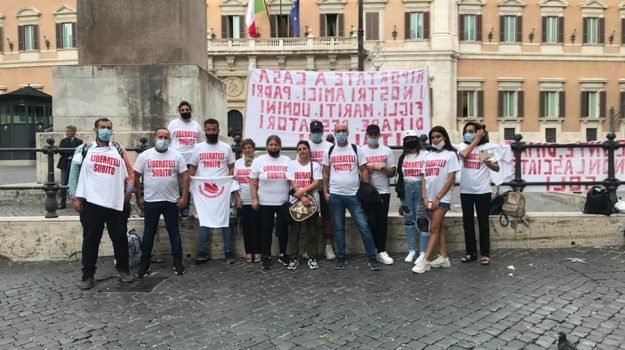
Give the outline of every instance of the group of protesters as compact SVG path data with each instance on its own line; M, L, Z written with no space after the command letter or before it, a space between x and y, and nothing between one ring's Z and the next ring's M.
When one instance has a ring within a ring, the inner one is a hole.
M391 195L390 179L397 178L395 189L400 200L408 248L404 261L413 264L412 272L423 273L434 267L450 267L442 221L451 206L451 190L460 172L460 191L466 248L462 263L478 260L474 216L477 212L481 265L490 265L489 236L490 171L500 171L484 126L474 121L464 125L462 142L454 146L445 128L435 125L424 139L414 130L403 130L402 152L396 162L392 149L381 143L380 126L372 124L366 128L366 145L359 147L349 142L348 122L339 122L329 131L335 142L324 140L324 124L317 120L310 122L310 139L297 142L295 160L281 153L282 141L278 135L270 135L265 141L266 153L257 156L256 142L250 138L240 141L241 158L237 159L230 145L219 140L220 128L217 119L206 119L202 126L192 118L192 106L184 100L178 107L180 117L154 132L154 147L140 154L133 167L124 148L111 140L113 123L105 118L98 119L94 124L95 141L78 146L69 160L69 190L73 208L79 212L83 229L81 290L93 288L99 244L106 223L113 246L117 269L122 282L132 282L136 276L130 274L126 233L130 197L134 192L138 207L144 210L144 229L141 260L136 277L143 278L150 275L151 254L160 216L164 218L170 241L174 274L185 274L178 218L192 217L189 213L191 176L202 178L234 176L232 199L238 211L245 250L245 263L260 263L262 269L272 269L272 239L275 227L279 251L276 263L294 271L302 261L311 269L319 269L318 259L336 260L334 269L343 270L348 264L345 237L345 215L348 210L361 236L368 265L371 270L380 270L380 264L394 264L386 248L389 206ZM230 227L206 227L200 226L195 264L202 264L209 260L209 236L212 229L222 229L225 262L235 263ZM289 207L296 203L317 208L314 214L301 222L289 219ZM363 188L376 198L372 201L362 200ZM143 190L137 190L139 182L143 184Z

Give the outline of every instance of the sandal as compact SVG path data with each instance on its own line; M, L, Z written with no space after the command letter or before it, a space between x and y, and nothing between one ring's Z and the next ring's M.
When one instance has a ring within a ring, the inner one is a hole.
M480 260L480 264L483 265L489 265L490 263L490 258L486 256L483 256Z
M253 262L253 258L252 254L246 254L245 262L247 263L251 263Z
M260 263L262 260L262 255L260 254L255 254L254 261L252 262L256 263Z
M477 260L477 255L474 255L468 254L461 258L461 262L464 263L471 262Z

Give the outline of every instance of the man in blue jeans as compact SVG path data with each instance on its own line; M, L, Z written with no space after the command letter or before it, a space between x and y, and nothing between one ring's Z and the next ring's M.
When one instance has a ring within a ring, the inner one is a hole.
M325 198L329 202L330 210L337 248L337 261L334 269L341 270L347 266L347 258L345 244L345 209L349 210L351 216L359 230L363 241L369 267L375 271L380 269L376 256L376 252L372 234L367 221L367 217L356 195L359 187L360 181L369 182L369 175L366 165L367 161L361 150L348 142L349 131L347 122L336 123L335 130L334 129L336 145L331 147L324 155L323 162L323 189Z
M170 134L167 128L159 128L155 134L155 143L154 147L140 154L137 159L134 167L135 173L135 183L139 185L141 177L143 177L144 193L137 191L136 196L138 206L144 210L144 233L143 237L141 263L137 274L140 279L149 275L150 269L151 254L160 216L163 215L169 236L173 261L173 270L176 275L183 275L185 271L182 261L182 249L178 216L179 209L187 205L189 190L189 174L185 160L177 151L169 149L170 141ZM182 195L179 195L179 178L182 178Z

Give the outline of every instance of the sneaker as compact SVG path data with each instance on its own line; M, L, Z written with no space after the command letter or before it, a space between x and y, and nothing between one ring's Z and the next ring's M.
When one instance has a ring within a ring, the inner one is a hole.
M420 261L424 261L423 260L425 257L425 253L420 253L418 258L416 259L414 263L416 264Z
M416 263L412 269L412 272L415 273L423 273L430 270L430 263L426 259L422 259L417 264Z
M123 271L118 271L118 274L121 280L121 282L126 283L130 283L134 281L135 279L129 272Z
M287 268L290 270L296 270L299 264L299 263L298 259L294 257L290 261Z
M378 253L377 256L377 261L381 263L386 265L390 265L394 263L394 260L389 256L387 252L383 251L385 252Z
M225 254L225 263L228 264L233 264L237 261L236 260L233 253L231 252Z
M416 255L416 251L412 250L410 250L408 254L404 260L404 261L408 263L413 262L414 259Z
M291 260L290 260L288 255L285 254L285 255L279 257L278 260L279 263L286 267L289 266Z
M173 270L175 274L180 276L185 274L186 271L184 266L183 266L181 261L175 261L174 263Z
M208 256L206 253L198 253L195 259L195 264L198 265L203 264L209 261Z
M141 264L138 270L137 275L138 278L144 278L150 275L151 269L149 265L150 264Z
M335 269L338 270L343 270L347 265L347 260L344 258L340 258L336 260Z
M263 256L262 259L261 267L266 270L271 269L272 265L271 261L271 257L269 256Z
M450 261L448 257L445 257L445 258L439 255L435 260L429 262L430 266L434 268L442 267L445 268L449 268L451 265Z
M94 287L95 286L94 277L83 277L82 281L78 284L79 289L84 290L88 290Z
M312 258L308 259L308 267L312 270L318 269L319 267L319 266L315 258Z
M374 271L379 271L380 269L380 267L377 261L376 260L372 260L368 262L368 264L369 268Z
M325 247L325 255L327 260L332 260L336 259L336 256L333 250L333 246L331 244L327 244Z

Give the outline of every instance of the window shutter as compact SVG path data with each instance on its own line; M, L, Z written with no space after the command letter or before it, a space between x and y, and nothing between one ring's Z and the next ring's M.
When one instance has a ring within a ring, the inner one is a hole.
M61 23L56 23L56 47L57 49L61 49L63 48L62 37L63 24Z
M34 46L35 50L39 50L39 25L35 25L33 26L34 40Z
M564 17L558 17L558 43L563 43L564 33Z
M338 37L343 37L344 35L344 15L342 14L337 14L337 29Z
M589 18L585 17L583 19L583 42L584 44L588 43L588 19Z
M465 40L464 27L464 15L459 15L458 18L458 25L459 41L461 41Z
M542 21L542 29L541 33L542 39L542 43L545 43L547 38L547 17L543 17L545 16L541 17Z
M621 21L621 45L625 45L625 18L622 18Z
M77 47L77 35L78 37L77 28L77 24L78 23L74 22L72 24L72 47L75 48Z
M476 41L482 41L482 15L477 15L476 18Z
M504 97L504 91L498 91L498 117L502 118L503 117L504 117L503 109Z
M373 31L372 40L379 40L379 14L377 13L372 13L374 27L373 25Z
M411 13L407 12L405 12L404 17L405 28L404 33L404 39L406 40L411 39L410 35L410 31L411 23L410 24Z
M1 54L4 50L3 42L4 42L3 32L3 28L1 26L0 29L0 52Z
M370 40L373 35L373 20L371 15L373 14L369 13L366 13L364 17L365 17L365 35L364 39L366 40Z
M561 118L565 118L566 114L566 106L565 101L566 103L565 93L564 91L560 91L559 94L559 106L558 104L559 116Z
M505 27L505 16L499 16L499 26L500 24L499 31L499 40L500 42L504 42Z
M464 117L463 112L463 96L464 92L462 91L457 91L457 118L461 118Z
M325 37L327 36L326 31L327 33L326 27L327 23L326 22L326 15L324 14L320 14L319 17L319 26L320 32L319 36L321 37Z
M519 118L523 118L524 116L524 92L522 91L518 91L517 94L517 117Z
M423 12L423 19L424 39L429 39L430 37L430 16L429 12Z
M598 36L599 42L600 44L604 44L605 40L605 19L603 18L599 18L598 21Z
M522 20L523 20L522 16L517 16L516 19L516 31L517 29L516 38L516 42L517 42L521 43L523 40L522 33L523 35L522 29L523 31Z
M621 90L620 94L619 107L617 111L621 113L623 119L623 114L625 114L625 92Z
M484 93L481 89L480 91L477 91L478 107L478 117L484 117Z
M228 17L229 16L221 16L221 35L222 39L225 39L230 37L228 31L229 24Z
M600 93L599 91L599 100L600 98L599 107L599 117L607 117L606 109L607 105L606 98L606 93L605 91L601 91Z
M270 35L272 38L276 38L277 36L277 27L278 27L277 23L278 19L276 15L270 15Z
M583 118L588 117L587 108L588 110L588 92L584 92L582 91L580 95L580 117Z
M246 28L245 19L245 17L243 16L239 16L239 25L240 23L239 34L240 38L244 38L248 36Z
M25 49L25 30L24 26L18 26L18 50L20 51L24 51Z
M539 114L538 114L541 118L546 116L545 109L545 104L546 92L542 91L539 94Z

